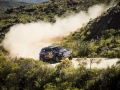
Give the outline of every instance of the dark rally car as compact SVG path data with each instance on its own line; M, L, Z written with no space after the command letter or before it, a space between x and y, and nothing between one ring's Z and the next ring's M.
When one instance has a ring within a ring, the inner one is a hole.
M42 48L39 54L39 60L46 61L50 60L54 60L54 61L58 62L64 58L69 58L67 59L72 60L72 52L71 51L60 46L56 45L57 46L50 46Z

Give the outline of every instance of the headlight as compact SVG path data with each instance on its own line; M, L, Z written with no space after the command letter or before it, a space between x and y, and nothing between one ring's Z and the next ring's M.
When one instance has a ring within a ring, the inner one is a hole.
M62 53L59 53L59 55L62 55Z

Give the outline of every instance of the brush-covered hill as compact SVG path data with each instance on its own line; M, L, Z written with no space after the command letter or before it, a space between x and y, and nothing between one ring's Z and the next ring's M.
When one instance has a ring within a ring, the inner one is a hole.
M19 2L20 2L33 3L42 3L40 2L50 1L48 0L13 0Z
M120 23L119 25L120 21L120 1L116 6L108 9L107 12L105 12L102 16L97 18L94 20L90 22L89 22L87 26L90 28L85 32L86 38L86 40L95 39L100 36L101 36L104 31L105 33L105 30L110 29L115 29L116 31L117 32L118 31L118 33L115 34L120 34L120 32L118 30L120 30ZM87 35L87 32L90 32L92 34Z
M98 17L93 20L89 21L89 23L76 31L76 32L71 33L69 36L63 38L62 42L61 40L61 45L64 45L62 46L70 48L74 51L74 55L76 56L85 57L116 57L120 57L120 23L120 1L117 5L110 8L104 13L99 17Z
M27 3L23 2L18 2L11 0L0 0L0 12L3 12L7 10L8 9L9 9L21 6L25 5L29 5Z
M85 68L86 63L80 59L78 58L79 66L78 68L74 68L71 60L64 60L61 62L54 68L47 63L29 58L23 59L24 58L16 59L18 58L13 59L9 58L2 47L0 45L0 90L120 90L120 61L116 63L118 63L118 65L109 67L106 69L96 69L98 68L93 69ZM105 13L95 19L91 20L88 24L77 30L66 37L65 36L59 44L73 50L73 55L77 57L87 57L91 57L90 67L93 63L95 63L99 64L101 60L94 62L94 57L120 57L120 28L119 24L120 16L120 3L119 3L111 8ZM65 14L67 11L68 13L67 15L74 13L77 13L82 10L87 10L91 5L102 3L108 5L112 0L51 0L53 1L46 2L39 4L26 6L22 6L15 8L10 9L4 12L0 13L0 37L1 41L0 42L2 41L6 33L9 31L10 27L16 24L23 23L35 22L40 21L44 21L53 23L56 21L55 20L54 16L63 17L67 16ZM115 0L118 1L120 0ZM80 63L82 62L83 64Z
M45 2L38 4L30 5L26 6L22 6L14 8L8 9L7 11L0 13L0 38L3 39L6 32L10 30L8 29L15 24L22 23L29 23L34 21L35 22L40 21L44 21L54 23L56 20L55 16L62 17L66 16L71 14L80 12L82 10L86 11L90 6L94 6L93 5L102 3L108 5L112 2L113 4L112 0L84 0L85 1L79 0L50 0L52 1ZM115 0L114 3L118 2L118 0Z
M14 8L8 9L7 11L0 13L0 41L1 43L6 33L9 31L10 27L16 24L23 23L25 24L26 23L42 21L49 22L53 23L56 22L56 16L62 18L72 14L74 14L84 10L85 11L87 11L89 7L94 5L99 4L111 5L116 3L120 0L114 0L116 1L112 2L113 0L76 0L53 0L45 2L39 4L35 4L26 6L22 6ZM107 28L106 22L109 22L106 20L111 20L110 24L111 24L116 21L109 19L107 19L104 21L103 22L104 18L108 18L110 17L114 18L116 16L109 16L113 14L110 14L110 12L114 12L114 9L120 5L118 3L118 6L111 8L103 15L95 19L90 21L88 24L79 30L71 34L67 37L64 38L68 38L63 40L62 45L63 46L70 48L74 51L74 56L87 56L90 54L86 51L88 51L88 46L86 46L86 45L89 45L85 43L87 42L83 42L86 44L85 46L84 44L80 44L84 46L80 48L79 43L84 41L85 40L90 40L93 38L99 37L99 35L103 35L101 31L101 33L99 33L104 25L105 28L103 29L115 29L117 28L112 28L113 25L109 25L111 28ZM95 49L97 52L106 46L106 43L105 45L99 46L97 46L97 49ZM98 32L96 28L102 28L98 30L100 31ZM83 48L84 51L85 49L84 53L81 52L83 52L81 48ZM117 48L119 45L119 43L116 45L118 45ZM113 47L113 45L109 46L112 47ZM103 56L104 52L103 54L100 56ZM101 20L100 21L100 22L97 21ZM98 24L99 26L99 27L97 26ZM114 47L115 49L115 44ZM118 24L117 26L119 26ZM119 31L118 29L117 31ZM120 41L116 41L118 42ZM94 34L94 37L93 36ZM71 46L73 47L70 47Z
M90 20L88 24L84 27L83 26L84 30L85 28L84 33L81 34L81 37L83 35L86 37L84 38L83 39L83 40L87 40L96 39L100 37L102 35L103 35L104 32L109 29L113 29L117 31L115 32L119 32L116 34L120 34L119 29L120 31L120 23L119 25L120 21L120 3L119 3L115 6L110 8L99 17L95 18L94 20ZM80 30L80 31L80 32L79 31L78 29L78 31L76 31L73 35L73 36L83 31Z

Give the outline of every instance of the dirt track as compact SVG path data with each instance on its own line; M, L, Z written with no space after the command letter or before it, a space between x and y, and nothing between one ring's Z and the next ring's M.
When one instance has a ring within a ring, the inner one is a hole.
M120 59L116 58L111 59L103 58L97 58L93 59L93 60L91 64L91 68L107 68L108 66L111 67L112 65L116 65L116 63L119 59L120 61ZM92 59L93 58L81 59L83 58L77 59L78 58L74 58L71 60L75 68L77 68L79 63L86 62L87 63L86 66L88 68L90 68L90 62ZM51 65L54 67L58 64L60 63L52 63ZM98 64L96 63L98 60L99 63ZM78 61L79 61L79 62L78 63Z

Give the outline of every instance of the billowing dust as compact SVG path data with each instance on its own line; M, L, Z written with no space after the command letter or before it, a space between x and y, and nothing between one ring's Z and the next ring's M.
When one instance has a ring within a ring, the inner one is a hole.
M6 50L10 53L10 57L14 57L21 58L19 57L26 58L32 58L36 60L38 60L39 56L40 49L43 47L45 47L52 44L53 43L59 41L61 37L67 35L71 32L75 31L79 28L83 26L81 25L88 23L91 18L93 19L100 15L102 15L100 14L106 10L104 6L105 5L95 5L95 6L88 8L90 9L86 12L82 11L80 13L68 16L68 17L62 19L58 18L57 18L55 23L53 24L45 22L36 22L24 24L18 24L11 27L9 32L5 35L5 39L3 40L2 45L5 49Z

